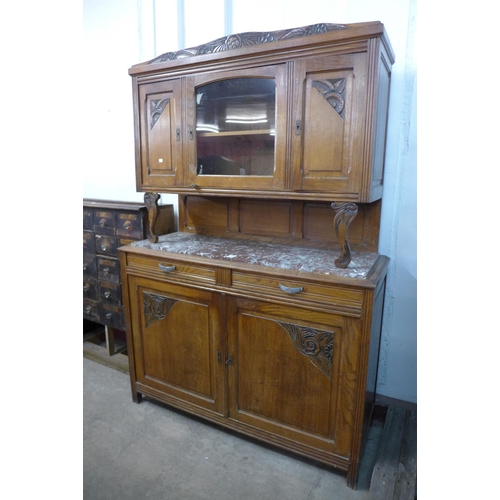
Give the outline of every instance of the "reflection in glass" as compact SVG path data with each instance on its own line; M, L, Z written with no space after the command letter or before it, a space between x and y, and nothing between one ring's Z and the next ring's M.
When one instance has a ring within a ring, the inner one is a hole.
M271 78L238 78L220 81L197 87L196 92L196 121L198 166L197 171L198 175L249 175L272 176L274 169L274 142L276 109L275 100L275 81Z

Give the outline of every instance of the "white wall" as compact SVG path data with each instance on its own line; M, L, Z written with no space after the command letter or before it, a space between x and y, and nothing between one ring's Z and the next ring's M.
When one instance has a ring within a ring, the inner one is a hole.
M388 279L381 351L378 391L382 395L411 402L417 401L417 372L416 197L416 64L415 60L416 0L342 0L335 2L331 0L252 0L216 0L209 2L190 0L84 0L84 50L85 80L82 113L85 148L83 152L83 197L143 201L143 194L135 191L134 147L131 84L127 71L130 66L166 52L197 45L231 33L282 29L322 22L349 23L379 20L385 25L396 56L396 62L393 68L384 190L379 251L391 258ZM177 196L162 195L161 202L177 204Z

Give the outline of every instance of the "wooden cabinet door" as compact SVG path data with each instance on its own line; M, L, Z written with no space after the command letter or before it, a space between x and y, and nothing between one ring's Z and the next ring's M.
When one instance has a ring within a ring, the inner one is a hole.
M136 134L139 138L140 147L135 149L138 155L137 161L137 177L138 189L151 190L182 185L182 148L184 131L182 125L181 98L181 79L175 79L155 83L139 84L138 91L139 110L138 114L139 130L136 130Z
M371 164L368 148L370 131L367 127L367 53L353 54L302 59L295 62L294 107L292 125L295 129L293 136L293 190L331 192L334 199L336 193L342 194L346 200L361 201L363 173Z
M340 347L342 342L343 318L338 316L241 298L231 301L230 312L228 351L231 358L229 369L229 418L263 429L272 436L271 440L302 453L305 445L315 449L314 455L328 461L325 457L339 451L335 440L339 429L337 414L339 402L339 381Z
M218 361L218 351L221 351L220 338L219 296L210 292L134 276L128 276L131 324L133 348L129 351L134 358L136 385L138 392L145 388L145 393L150 393L159 399L194 412L206 410L223 413L223 385L221 381L223 374L223 364Z

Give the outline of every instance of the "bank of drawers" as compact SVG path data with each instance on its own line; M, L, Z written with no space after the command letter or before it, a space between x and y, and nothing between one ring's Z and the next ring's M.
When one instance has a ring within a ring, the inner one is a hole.
M121 284L120 267L117 249L134 241L146 239L148 235L149 224L147 208L144 204L129 202L83 199L83 318L101 324L120 329L125 329ZM174 231L174 218L173 205L159 205L159 212L155 227L155 234L160 235Z

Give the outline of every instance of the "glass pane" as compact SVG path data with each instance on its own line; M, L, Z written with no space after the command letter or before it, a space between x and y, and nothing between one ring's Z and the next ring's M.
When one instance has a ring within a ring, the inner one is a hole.
M196 88L196 120L198 166L197 171L198 175L249 175L272 176L274 169L275 116L276 112L275 100L276 92L274 78L237 78L208 84Z

